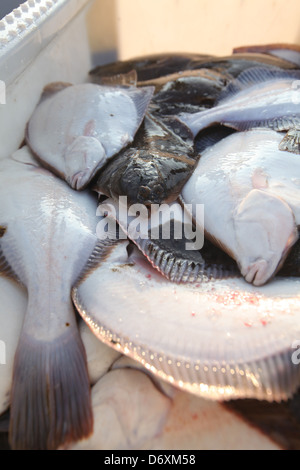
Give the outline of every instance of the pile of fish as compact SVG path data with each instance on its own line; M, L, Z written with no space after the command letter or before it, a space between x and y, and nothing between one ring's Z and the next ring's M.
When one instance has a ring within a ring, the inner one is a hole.
M12 376L8 382L10 418L10 443L13 449L54 449L90 435L94 426L86 352L78 327L79 316L89 326L95 336L111 348L135 360L154 376L198 396L219 400L250 398L280 402L292 396L300 385L300 370L294 356L293 344L300 336L300 296L298 228L300 221L300 53L296 46L274 46L237 50L230 56L220 58L197 54L159 55L101 66L91 71L89 84L52 83L45 88L24 132L25 144L12 155L0 162L0 268L3 275L17 282L26 292L26 310L19 330Z

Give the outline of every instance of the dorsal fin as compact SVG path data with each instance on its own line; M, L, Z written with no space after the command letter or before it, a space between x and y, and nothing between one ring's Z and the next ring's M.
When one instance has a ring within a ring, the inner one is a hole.
M224 126L220 125L216 125L207 128L202 131L196 136L194 146L195 144L195 149L197 154L201 154L209 147L219 142L219 141L235 132L235 130L231 128Z
M68 86L73 86L73 84L68 82L54 82L47 84L44 88L41 95L41 101L60 91L65 88L70 87Z
M218 103L224 102L225 100L230 99L239 92L252 86L261 83L271 80L278 79L300 79L300 70L284 70L277 67L253 67L242 72L235 80L230 83L220 95Z
M137 84L137 73L134 69L126 73L121 73L114 75L109 76L97 77L96 83L99 84L103 85L116 86L136 86Z
M19 278L18 277L13 270L9 264L7 260L2 251L1 246L0 247L0 276L4 276L10 279L15 281L20 282Z
M300 66L300 46L295 44L276 43L274 44L258 45L248 46L244 46L233 49L233 54L242 53L256 53L265 54L277 57L292 63L296 65L296 66Z

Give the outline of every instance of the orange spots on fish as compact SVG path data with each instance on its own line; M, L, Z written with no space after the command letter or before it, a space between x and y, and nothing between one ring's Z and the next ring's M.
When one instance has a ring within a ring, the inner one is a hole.
M259 303L259 297L255 294L247 293L243 293L235 291L233 291L224 295L225 294L221 294L217 295L216 300L218 303L222 303L224 305L241 305L244 303L246 303L254 305L258 305Z

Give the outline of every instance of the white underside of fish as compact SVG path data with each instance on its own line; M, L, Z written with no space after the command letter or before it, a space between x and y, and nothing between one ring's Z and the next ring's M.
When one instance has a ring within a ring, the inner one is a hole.
M90 406L90 394L84 347L80 338L70 294L72 286L80 275L96 244L96 212L97 202L93 194L74 191L64 182L39 166L25 146L10 158L1 161L0 176L0 224L3 230L0 240L0 262L2 271L11 276L16 276L28 291L28 303L14 363L14 372L11 399L11 443L14 448L54 448L71 437L78 438L91 432L92 422ZM73 408L72 401L76 401L79 407Z
M136 360L156 376L182 389L202 397L221 400L246 397L276 401L289 398L299 386L299 367L292 363L293 343L300 334L299 318L300 280L278 279L258 289L241 279L218 280L200 284L172 284L157 272L135 247L129 257L127 250L128 241L123 241L116 245L104 262L73 289L73 300L79 312L97 337L110 346Z
M27 128L27 142L31 149L44 165L66 180L71 187L79 190L85 188L99 168L104 166L108 159L114 155L131 142L142 121L153 93L154 87L142 87L138 89L134 87L119 87L103 86L89 83L74 85L67 85L54 83L46 88L40 101L29 120Z
M237 79L230 84L220 97L219 102L213 107L209 109L191 114L187 113L183 113L179 115L180 120L184 122L191 130L194 136L201 130L213 124L218 123L227 125L241 131L257 127L269 128L281 131L293 128L299 128L300 124L299 105L299 88L297 84L300 77L300 70L284 71L279 69L267 70L260 67L255 67L241 73ZM300 147L294 150L297 153Z
M236 260L245 279L256 285L263 285L278 271L291 248L298 238L297 227L300 223L300 178L298 178L300 167L299 156L278 150L278 144L282 137L273 130L256 130L233 134L207 149L202 155L194 172L182 190L182 201L193 205L193 212L197 204L204 204L204 230L207 235L224 249Z

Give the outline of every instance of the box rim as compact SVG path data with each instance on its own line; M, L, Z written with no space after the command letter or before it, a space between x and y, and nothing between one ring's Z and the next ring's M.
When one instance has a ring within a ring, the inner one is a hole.
M0 21L0 79L8 86L19 76L34 59L67 24L84 9L95 0L27 0Z

